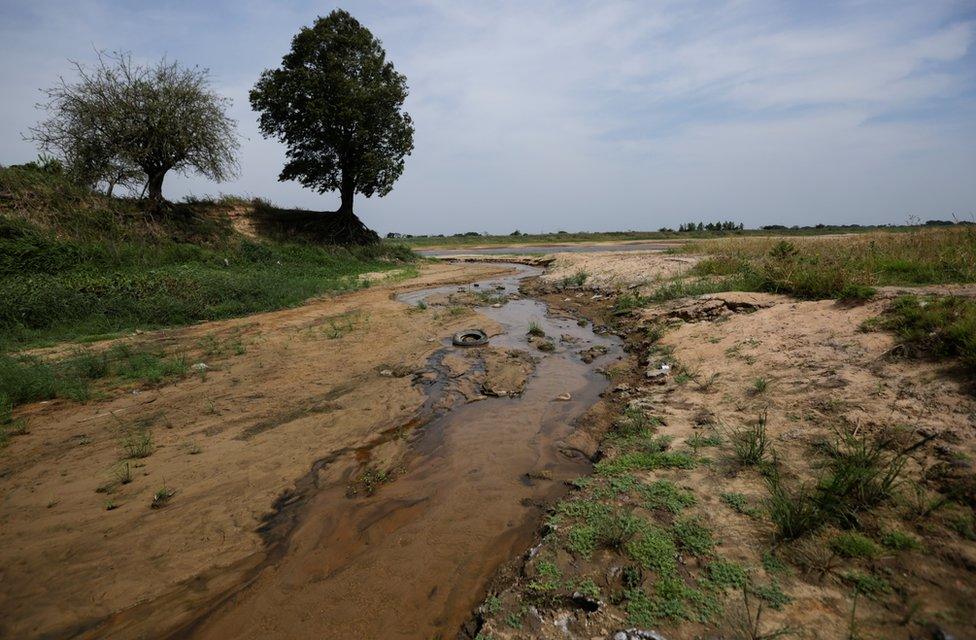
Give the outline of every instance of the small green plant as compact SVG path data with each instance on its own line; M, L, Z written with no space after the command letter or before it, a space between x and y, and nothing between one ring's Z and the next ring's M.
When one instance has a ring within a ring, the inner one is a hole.
M175 494L175 490L168 488L165 484L157 490L153 495L150 504L150 508L155 509L159 509L165 506Z
M576 271L573 275L564 277L562 280L563 287L572 286L580 287L586 282L590 275L584 270L581 269Z
M527 334L531 336L540 337L545 337L545 332L538 321L532 320L528 324Z
M787 260L797 256L799 252L794 244L786 240L779 240L769 252L769 256L777 260Z
M792 602L793 598L785 593L778 582L774 581L767 585L752 585L751 590L756 595L771 608L775 610L780 610L786 605Z
M762 560L762 565L765 571L770 574L783 574L788 573L789 569L787 565L775 555L771 550L768 550L763 553Z
M362 486L364 491L367 496L372 496L381 485L392 480L392 475L389 471L381 470L376 468L370 467L360 475L359 482Z
M496 614L501 610L502 604L501 598L494 594L487 597L482 606L482 610L488 615L491 616Z
M823 525L823 516L817 505L814 491L805 485L791 491L784 486L778 476L774 474L766 479L769 495L766 501L766 507L772 521L776 527L778 538L782 540L794 540L811 532Z
M696 500L693 493L682 491L669 481L663 479L656 481L649 485L639 485L638 492L645 501L645 506L649 509L662 509L674 513L678 513L684 509L695 504Z
M735 492L720 493L720 500L736 512L755 518L761 517L762 513L761 510L749 504L747 497L744 494Z
M697 457L700 449L706 447L713 447L721 445L722 441L721 437L717 434L704 435L700 431L696 431L693 435L685 440L685 444L689 446Z
M514 629L521 629L523 625L524 612L520 610L521 611L512 612L507 615L505 619L505 624L510 627Z
M618 296L615 302L614 309L614 313L622 314L635 309L644 307L650 300L637 293L626 292Z
M104 505L105 510L110 511L115 509L119 506L113 500L110 500L106 501L105 506Z
M891 592L891 586L885 579L874 575L857 571L849 571L841 574L841 579L852 585L858 593L871 597L876 597Z
M752 384L750 388L750 393L753 395L760 395L766 392L769 386L769 382L767 378L763 377L758 377L754 379Z
M576 592L577 592L585 597L595 600L599 599L601 595L600 589L592 579L586 578L578 583L576 587Z
M555 351L555 344L551 339L547 339L538 343L537 347L540 351L547 352L551 352Z
M707 556L715 546L709 529L697 518L685 518L674 521L673 530L674 538L679 547L697 556Z
M743 585L741 589L742 597L742 605L740 609L735 609L726 613L726 623L737 635L745 640L774 640L793 634L793 630L787 627L780 627L774 630L767 632L762 631L763 626L762 619L763 609L765 602L761 597L754 607L750 600L750 594L753 590L747 585Z
M911 353L926 354L936 357L958 356L963 365L971 372L976 372L976 301L958 296L944 296L925 298L906 296L897 299L878 323L880 327L894 332Z
M621 551L639 532L642 523L637 517L627 512L616 511L602 521L596 531L596 541L598 546L612 550Z
M154 447L151 433L148 428L141 426L137 426L128 429L122 438L121 445L124 452L124 457L130 459L144 458L149 456L154 452Z
M595 471L598 475L607 476L619 475L634 470L649 470L665 468L673 468L690 469L696 466L697 460L691 454L683 452L661 451L638 451L623 454L614 458L603 460L596 464Z
M708 578L711 583L721 589L725 589L733 587L741 588L747 584L749 577L746 571L740 564L720 558L710 561L707 566Z
M880 551L877 545L870 539L854 531L849 532L845 532L834 537L830 542L830 547L841 556L848 558L868 558L876 556Z
M915 537L901 531L895 530L885 532L882 536L881 541L886 548L896 550L916 550L921 549L921 545Z
M421 300L415 305L418 310L425 310L428 308L428 304L423 300Z
M734 430L730 437L733 447L735 458L740 464L748 466L755 466L765 462L768 454L769 446L769 440L766 429L767 415L765 410L760 413L757 421L754 425Z
M857 526L859 513L875 506L891 497L900 480L901 473L907 460L907 449L894 452L890 450L891 440L877 439L850 431L841 433L834 442L827 444L827 459L824 474L817 485L817 500L819 508L829 517L846 526Z

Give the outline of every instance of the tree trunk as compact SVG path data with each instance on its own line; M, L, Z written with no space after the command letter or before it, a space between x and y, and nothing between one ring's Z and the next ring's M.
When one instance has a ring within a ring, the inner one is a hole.
M165 169L152 172L148 172L149 178L147 185L147 193L151 209L158 211L164 202L162 191L163 181L166 173Z
M365 226L363 222L353 213L353 203L355 188L351 181L344 180L340 192L340 206L338 210L328 216L325 233L330 242L337 244L350 244L365 245L379 243L379 237L374 231Z
M353 186L347 183L346 183L341 186L340 195L341 201L339 210L335 213L340 213L353 214L353 202L355 190Z

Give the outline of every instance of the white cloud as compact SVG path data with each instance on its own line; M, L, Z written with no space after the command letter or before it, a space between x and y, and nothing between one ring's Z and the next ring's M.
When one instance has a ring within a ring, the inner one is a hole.
M539 2L418 0L414 2L361 2L347 7L384 40L391 58L410 80L409 109L417 124L416 151L395 191L386 198L359 202L357 209L380 230L423 231L654 228L693 218L737 218L746 222L899 221L909 212L933 218L973 209L976 187L964 177L976 173L976 110L972 69L974 25L956 2L832 2L829 9L760 0L720 2ZM260 139L246 100L247 90L262 68L275 65L298 27L329 9L315 5L240 3L221 21L205 8L160 9L151 14L160 35L146 43L140 37L150 16L140 10L109 11L105 2L89 1L81 12L59 3L39 5L38 13L59 15L51 22L39 20L6 44L0 72L13 93L0 104L0 162L21 160L28 146L7 141L35 118L23 97L50 80L66 55L83 55L91 46L132 48L147 56L169 54L212 67L223 91L233 97L245 142L242 151L243 176L232 184L216 186L196 179L173 181L170 193L237 191L324 210L334 201L275 180L284 155L278 144ZM52 45L44 50L31 45L41 33Z

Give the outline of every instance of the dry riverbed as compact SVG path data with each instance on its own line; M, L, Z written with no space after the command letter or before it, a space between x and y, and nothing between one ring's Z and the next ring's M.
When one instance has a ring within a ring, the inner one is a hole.
M974 532L976 421L973 381L953 362L905 358L889 333L870 329L870 320L885 312L894 291L884 291L870 303L806 302L768 294L730 293L624 306L621 297L648 291L694 264L696 257L655 254L560 255L532 290L556 312L610 326L625 339L630 357L610 372L614 384L605 397L616 419L595 457L595 472L574 482L573 492L551 509L535 545L508 570L509 583L500 583L479 609L470 635L485 638L667 638L976 638L976 536ZM782 534L783 519L796 530Z
M98 389L94 401L41 403L20 410L30 428L0 453L0 637L99 638L614 638L975 638L976 546L974 529L976 413L972 384L949 363L903 358L890 334L864 328L888 306L892 291L862 305L804 301L764 294L726 293L640 305L619 304L690 270L698 257L637 251L519 258L548 268L466 263L426 265L414 280L379 282L367 289L288 310L122 339L206 364L169 383ZM779 535L774 496L802 506L835 463L853 454L873 458L888 486L868 504L825 515L795 538ZM491 335L490 346L460 350L449 343L453 332L477 326Z

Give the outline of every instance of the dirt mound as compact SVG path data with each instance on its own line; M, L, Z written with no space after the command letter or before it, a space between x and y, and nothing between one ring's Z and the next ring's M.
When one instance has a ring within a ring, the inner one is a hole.
M758 310L791 301L788 297L771 294L739 292L727 292L716 294L709 294L694 298L686 298L674 301L665 305L642 309L639 314L642 321L648 323L676 320L692 322L710 321L742 313L752 313Z

